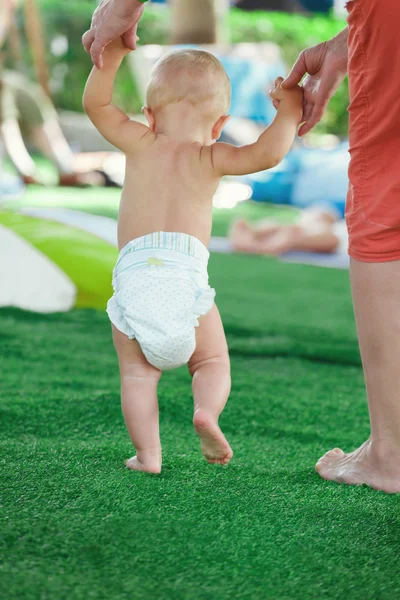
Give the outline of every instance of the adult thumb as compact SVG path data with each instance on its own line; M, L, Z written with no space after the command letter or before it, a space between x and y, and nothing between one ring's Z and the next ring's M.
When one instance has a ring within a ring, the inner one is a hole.
M101 69L103 67L103 63L102 56L104 49L104 45L99 42L95 40L92 45L90 49L90 52L93 63L96 67L97 69Z
M137 24L136 24L131 27L123 34L122 38L125 45L125 46L131 50L135 50L136 49L137 35L136 36L137 28Z
M303 77L307 72L305 64L304 55L304 50L299 56L297 60L286 79L282 82L281 87L284 89L288 89L293 87L299 84Z

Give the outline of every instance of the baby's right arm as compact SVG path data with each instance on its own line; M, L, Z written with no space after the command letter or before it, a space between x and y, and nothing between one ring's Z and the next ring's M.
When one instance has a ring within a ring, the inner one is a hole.
M270 94L277 109L277 114L273 122L261 135L255 143L239 147L224 143L217 143L211 147L212 162L214 170L218 176L229 175L243 175L253 173L272 168L281 162L289 151L292 145L302 118L303 106L303 90L298 86L289 90L283 90L280 86L282 79L278 79L276 88Z
M105 48L103 56L103 66L101 70L94 67L89 77L84 91L83 102L84 109L95 126L107 140L126 154L135 151L140 140L150 131L148 127L141 123L130 119L125 113L111 103L115 77L124 56L131 51L125 47L120 37Z

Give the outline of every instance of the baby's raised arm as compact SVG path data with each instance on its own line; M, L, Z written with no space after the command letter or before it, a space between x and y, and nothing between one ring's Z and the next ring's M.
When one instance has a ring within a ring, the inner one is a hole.
M119 38L106 47L103 56L103 68L100 70L94 67L91 72L86 85L83 97L83 107L94 125L109 142L125 153L133 152L137 149L139 141L150 131L148 127L141 123L132 120L122 111L111 103L115 77L124 56L130 52Z
M211 148L213 169L218 176L229 175L244 175L269 169L280 163L289 151L292 145L302 118L303 106L303 90L298 86L290 90L284 90L279 86L283 79L279 78L276 87L270 94L277 109L277 114L271 125L263 132L255 143L239 147L224 143L214 144Z

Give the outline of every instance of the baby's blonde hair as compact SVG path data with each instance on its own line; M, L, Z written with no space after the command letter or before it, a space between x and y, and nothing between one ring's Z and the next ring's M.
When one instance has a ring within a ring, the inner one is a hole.
M227 113L230 105L231 88L229 79L223 66L215 56L205 51L193 49L183 49L168 53L156 63L151 72L146 95L146 103L149 108L154 111L173 103L186 102L201 109L204 114L212 118L216 118Z

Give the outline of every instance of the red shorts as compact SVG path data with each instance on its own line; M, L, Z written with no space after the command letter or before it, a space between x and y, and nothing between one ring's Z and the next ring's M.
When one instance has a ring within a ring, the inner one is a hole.
M383 262L400 260L400 0L354 0L348 3L349 17L349 84L350 88L349 125L350 150L349 185L346 210L346 218L349 234L349 255L358 260L368 262Z

